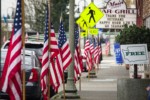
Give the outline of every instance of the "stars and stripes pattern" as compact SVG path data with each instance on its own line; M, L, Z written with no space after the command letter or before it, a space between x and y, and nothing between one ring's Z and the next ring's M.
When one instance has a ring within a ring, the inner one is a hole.
M75 47L74 60L74 68L75 78L74 76L75 80L76 82L78 80L78 76L81 75L83 66L82 62L82 58L80 53L79 40L79 30L78 32L77 28L75 28L75 36L74 34L75 38Z
M0 87L3 92L7 92L9 94L10 100L21 100L22 87L21 82L21 56L22 42L22 38L21 40L22 34L22 17L21 13L22 15L21 8L21 0L18 0L17 3L16 11L14 20L14 24L10 40L10 42L8 50L6 57L5 63L2 75Z
M109 53L110 44L109 40L107 43L106 41L105 52L107 56Z
M95 37L94 46L95 47L94 54L94 63L98 64L100 59L101 51L101 50L100 46L99 46L97 41Z
M41 88L44 99L45 100L49 99L47 97L48 89L47 85L48 81L47 83L47 77L49 69L49 51L48 40L49 42L48 37L48 33L49 35L48 30L48 23L49 19L48 14L48 7L47 5L46 12L45 26L44 37L44 42L43 51L42 62L42 66L40 78Z
M86 62L87 70L91 70L92 68L92 57L90 53L90 43L89 39L87 39L85 44L84 53L86 58Z
M93 38L90 38L90 54L93 55L94 51Z
M70 52L69 41L68 43L67 39L64 28L62 20L61 19L59 30L58 44L58 48L59 47L62 60L63 66L63 70L65 70L70 64L72 60L71 51Z
M51 23L51 27L50 40L50 48L51 52L49 53L51 53L50 60L51 64L50 71L51 76L50 74L50 80L51 84L53 87L55 91L57 91L60 85L61 84L62 84L63 73L62 60L60 56L60 54L58 46L57 39L56 39L53 25Z

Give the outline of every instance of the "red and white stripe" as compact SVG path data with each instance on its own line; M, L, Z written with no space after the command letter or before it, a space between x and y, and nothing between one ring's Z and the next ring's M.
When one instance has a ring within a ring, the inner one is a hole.
M22 23L21 8L22 4L21 6L21 0L18 0L17 3L16 12L14 20L14 25L11 36L9 45L6 57L4 66L0 84L0 88L3 92L7 92L8 93L11 100L21 100L22 89L21 78L21 61L22 61L21 57L22 41Z
M86 40L84 52L86 57L86 65L88 70L91 70L92 68L92 57L90 51L90 45L89 40Z
M21 29L17 31L18 32L14 34L14 30L12 33L11 39L7 54L5 63L2 76L1 83L1 89L3 92L7 92L9 95L11 100L21 100L22 87L21 84L21 56L22 42L21 37L22 31Z
M96 46L95 48L94 55L94 60L97 65L99 63L101 52L102 54L100 46Z
M61 83L62 85L63 71L62 60L60 54L60 52L58 46L57 40L55 36L55 33L53 28L51 28L50 39L51 37L50 42L50 47L51 53L50 51L51 55L50 59L51 63L50 72L51 76L50 74L50 80L52 85L57 92L59 86L60 86Z
M94 52L94 46L92 42L90 45L90 52L92 56Z
M110 42L109 41L106 43L105 50L106 55L108 55L110 46Z
M70 52L69 42L67 40L64 45L63 44L62 48L60 48L61 55L63 64L63 70L67 70L66 69L70 64L72 60L71 51Z
M49 48L48 43L48 39L44 42L43 51L42 62L42 66L40 78L41 84L41 89L43 92L43 94L46 98L47 94L47 89L48 91L47 85L48 81L47 83L47 77L49 69L48 70L49 64L49 51L48 46Z

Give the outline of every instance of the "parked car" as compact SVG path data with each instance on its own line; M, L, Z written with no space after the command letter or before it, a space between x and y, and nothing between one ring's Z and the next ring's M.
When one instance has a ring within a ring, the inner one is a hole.
M25 64L23 67L23 62L21 67L25 69L26 75L26 97L27 99L31 99L31 98L35 100L40 100L42 99L42 95L40 94L42 94L40 84L40 78L41 64L38 58L36 53L34 52L36 51L25 50ZM6 55L8 49L1 49L1 62L0 73L0 77L1 77L5 61ZM9 97L6 93L2 92L0 92L0 99L9 99ZM56 94L52 88L51 89L51 97ZM32 78L31 76L32 74Z
M35 51L38 56L38 57L41 63L42 59L42 54L43 42L31 41L26 41L25 44L25 49L33 51ZM2 45L1 49L8 49L8 48L10 41L8 40Z

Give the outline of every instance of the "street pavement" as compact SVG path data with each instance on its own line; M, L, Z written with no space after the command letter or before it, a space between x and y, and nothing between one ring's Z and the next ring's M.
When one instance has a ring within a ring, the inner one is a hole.
M73 99L76 100L117 100L117 79L122 78L129 78L129 71L127 70L126 69L124 65L119 65L115 63L115 59L114 54L112 51L114 50L111 50L112 56L105 56L105 54L103 54L103 60L99 66L99 70L96 70L96 74L97 78L87 78L88 73L87 72L83 72L81 78L81 91L79 88L79 80L76 84L76 87L78 91L77 93L80 97L80 99ZM62 100L64 99L60 99L60 96L56 96L52 99L55 100ZM61 91L62 91L62 87L58 90ZM68 98L67 100L69 100Z

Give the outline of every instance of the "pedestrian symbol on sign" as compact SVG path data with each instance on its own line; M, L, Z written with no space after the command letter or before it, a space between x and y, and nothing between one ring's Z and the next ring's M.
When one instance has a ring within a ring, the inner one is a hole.
M89 24L91 21L92 18L94 22L96 22L94 17L95 13L95 11L90 8L92 7L89 7L89 11L87 15L89 15L90 13Z
M82 23L83 21L83 28L84 26L85 24L87 28L88 27L86 22L83 18Z
M83 11L80 15L81 18L82 16L82 20L83 18L85 22L86 21L88 28L90 28L94 27L99 20L104 16L104 13L98 8L93 4L95 3L90 3Z

